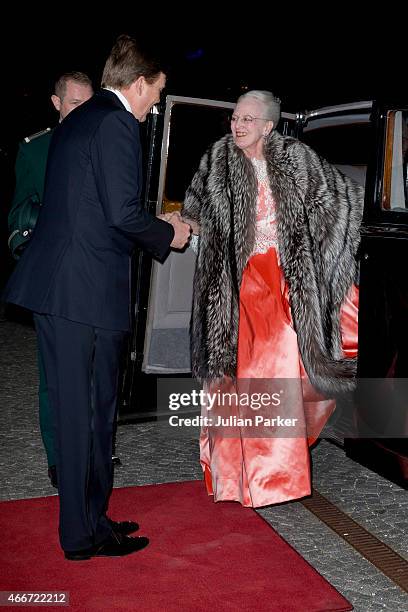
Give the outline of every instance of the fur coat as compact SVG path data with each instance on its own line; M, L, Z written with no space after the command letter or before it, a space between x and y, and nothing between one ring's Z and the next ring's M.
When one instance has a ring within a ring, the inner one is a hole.
M329 396L353 388L357 361L343 358L340 328L340 308L355 278L364 193L363 188L342 174L303 143L291 137L284 137L274 130L265 142L264 152L271 191L276 205L278 245L281 265L288 284L293 321L304 366L314 386ZM231 135L227 135L211 146L201 160L200 165L187 191L182 215L200 223L200 246L196 264L191 325L192 373L200 380L216 379L226 375L234 377L236 370L239 305L239 289L243 271L254 247L257 198L257 182L252 163L234 143Z

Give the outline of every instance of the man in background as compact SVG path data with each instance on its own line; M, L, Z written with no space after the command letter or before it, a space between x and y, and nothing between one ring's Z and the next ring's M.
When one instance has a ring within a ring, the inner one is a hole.
M15 165L15 174L16 182L14 195L8 217L9 235L8 244L14 258L18 259L31 238L43 200L44 184L48 153L53 130L47 127L46 129L27 137L20 143ZM55 83L54 92L51 98L52 103L59 115L59 123L74 109L93 96L93 89L91 79L84 72L68 72L61 75ZM48 475L53 486L57 487L52 419L50 411L47 387L42 357L39 349L38 354L39 376L39 418L41 435L47 455L48 469Z

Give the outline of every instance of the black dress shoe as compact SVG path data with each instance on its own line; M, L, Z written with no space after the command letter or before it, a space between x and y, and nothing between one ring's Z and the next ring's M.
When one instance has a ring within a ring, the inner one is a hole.
M112 455L112 463L114 466L117 465L121 465L121 461L119 457L115 455Z
M138 530L140 526L136 522L130 521L125 521L117 522L112 520L108 518L108 520L113 530L114 531L122 535L128 535Z
M57 473L55 464L51 466L49 466L48 471L48 476L53 487L58 488Z
M112 557L119 557L134 553L146 547L150 543L147 537L131 537L112 532L110 536L101 544L98 546L86 549L75 551L65 551L65 558L69 560L79 561L83 560L87 560L93 557L99 557L103 556Z

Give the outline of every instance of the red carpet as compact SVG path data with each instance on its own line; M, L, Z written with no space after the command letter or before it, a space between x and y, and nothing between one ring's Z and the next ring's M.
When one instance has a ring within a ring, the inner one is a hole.
M110 506L110 516L115 519L135 519L141 524L140 535L147 535L151 540L149 547L128 557L112 559L99 558L81 562L66 562L58 543L57 532L58 497L49 497L0 503L0 591L70 591L70 610L136 610L140 612L201 612L230 611L323 612L352 610L352 606L260 517L252 510L233 502L215 503L207 496L203 482L195 481L149 486L114 489ZM65 609L47 605L48 609Z

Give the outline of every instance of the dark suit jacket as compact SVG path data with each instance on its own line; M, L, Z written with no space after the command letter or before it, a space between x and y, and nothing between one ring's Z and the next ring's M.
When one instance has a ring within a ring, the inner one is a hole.
M165 259L175 232L171 225L152 216L143 209L141 199L142 178L139 124L132 114L126 110L116 95L109 91L102 91L70 113L54 131L49 152L43 205L32 240L20 260L6 288L5 299L39 313L51 314L87 324L114 330L129 330L129 257L135 246L141 247L160 260Z

